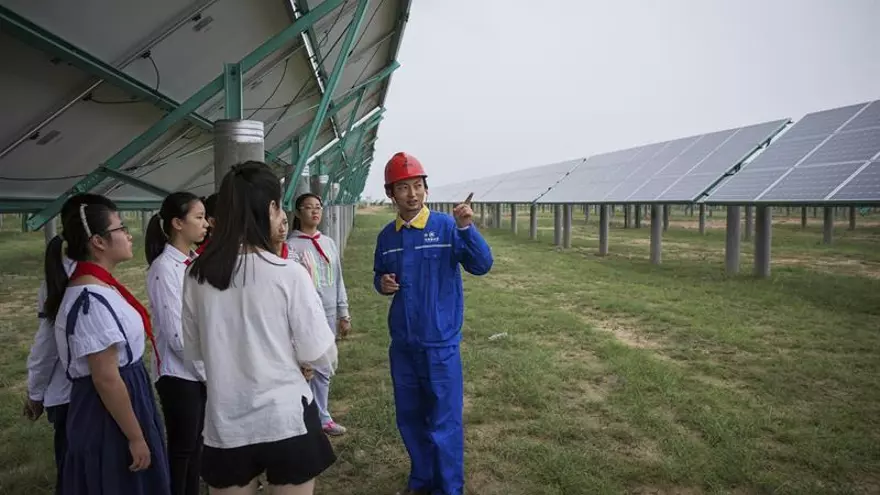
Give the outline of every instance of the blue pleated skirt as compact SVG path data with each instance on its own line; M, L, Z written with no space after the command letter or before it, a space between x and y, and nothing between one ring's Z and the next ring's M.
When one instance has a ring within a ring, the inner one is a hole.
M70 403L67 418L67 449L62 476L62 494L67 495L171 495L168 458L164 440L164 429L158 414L147 371L141 359L118 370L128 390L134 412L139 422L151 454L151 466L146 470L135 472L128 470L132 462L128 440L100 399L91 377L76 378L72 386Z

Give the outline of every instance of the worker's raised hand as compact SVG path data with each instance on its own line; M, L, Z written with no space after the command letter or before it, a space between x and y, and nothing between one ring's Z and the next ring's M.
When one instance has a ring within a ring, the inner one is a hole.
M396 280L396 274L386 274L381 277L380 284L382 293L388 295L396 293L400 289L399 285Z
M472 224L474 214L470 204L474 194L470 193L464 202L456 206L453 210L453 215L459 228L465 228Z

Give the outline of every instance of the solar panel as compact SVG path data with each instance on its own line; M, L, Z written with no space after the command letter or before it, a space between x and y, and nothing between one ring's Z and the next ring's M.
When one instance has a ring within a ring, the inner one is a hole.
M808 114L738 173L721 183L704 201L710 203L819 203L829 201L880 201L880 189L876 167L868 163L880 159L880 100Z
M591 157L540 199L540 203L608 203L693 202L761 146L782 130L788 121L778 120L740 128L730 129L653 144Z
M474 192L474 201L488 203L531 203L555 185L574 168L583 163L585 159L577 159L488 177L480 179L452 184L430 189L428 201L442 203L453 203L463 201L470 192Z

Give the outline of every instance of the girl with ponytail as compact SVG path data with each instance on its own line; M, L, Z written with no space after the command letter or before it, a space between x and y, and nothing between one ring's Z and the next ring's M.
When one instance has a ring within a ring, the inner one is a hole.
M153 365L153 379L161 402L167 433L167 442L173 495L198 495L206 389L204 383L204 369L201 362L188 361L184 357L181 324L182 293L185 272L191 261L193 246L205 238L208 226L205 208L199 197L188 192L175 192L165 198L158 213L152 217L146 232L145 249L149 267L146 278L146 286L152 312L157 354L162 359Z
M317 406L301 368L323 366L335 371L336 348L332 332L327 324L320 301L306 271L294 261L277 257L273 237L282 229L281 188L278 177L262 162L247 162L233 167L223 179L218 194L217 226L203 254L194 261L184 281L182 320L185 352L189 360L204 361L208 394L205 418L202 477L212 490L224 493L255 493L258 477L264 473L273 493L312 495L316 477L334 463L336 458L327 436L322 432Z
M146 308L111 273L117 265L132 258L132 240L113 202L102 196L72 197L62 213L62 236L67 245L66 256L77 263L68 279L58 248L60 243L53 244L46 257L47 294L45 312L47 318L54 321L55 339L62 369L71 383L67 422L67 450L63 464L60 491L66 495L83 495L96 493L120 493L170 495L170 482L162 428L143 358L145 350L145 334L152 339L151 323Z

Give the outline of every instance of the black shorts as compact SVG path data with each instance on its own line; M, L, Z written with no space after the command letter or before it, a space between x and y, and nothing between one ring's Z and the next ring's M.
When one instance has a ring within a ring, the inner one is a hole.
M221 449L204 446L201 471L202 479L211 487L221 489L235 486L242 487L246 486L264 471L270 485L299 485L317 477L337 460L329 440L322 428L316 403L308 404L303 396L303 415L307 433L303 435L268 443L255 444L229 449Z

